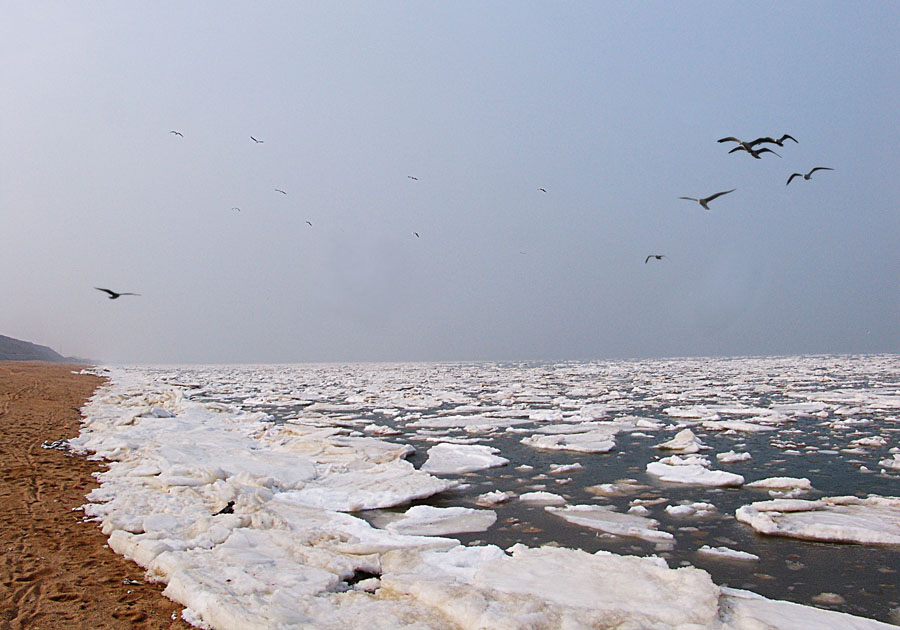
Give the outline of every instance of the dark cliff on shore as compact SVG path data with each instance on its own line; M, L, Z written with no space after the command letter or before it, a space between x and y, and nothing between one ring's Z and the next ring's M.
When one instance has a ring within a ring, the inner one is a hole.
M60 362L70 362L77 363L82 361L73 357L65 357L48 347L0 335L0 361L37 361Z

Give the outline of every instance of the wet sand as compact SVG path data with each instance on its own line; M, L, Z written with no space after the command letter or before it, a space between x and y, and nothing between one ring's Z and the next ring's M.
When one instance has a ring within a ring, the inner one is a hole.
M82 522L83 513L72 510L85 503L84 496L98 485L90 474L102 470L101 464L60 450L42 448L41 443L77 436L81 419L79 410L103 380L94 376L71 373L80 367L50 363L0 362L0 536L0 630L75 629L186 629L192 627L179 619L182 607L162 596L162 585L145 583L142 568L107 549L105 537L94 522Z

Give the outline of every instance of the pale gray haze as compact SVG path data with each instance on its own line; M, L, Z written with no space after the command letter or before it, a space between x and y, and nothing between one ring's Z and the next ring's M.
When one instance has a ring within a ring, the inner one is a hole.
M900 351L900 2L539 2L211 2L3 3L0 24L2 95L0 186L0 333L50 346L65 354L119 362L250 362L604 358ZM785 135L794 137L757 158L717 139ZM94 287L141 294L112 300ZM703 209L694 199L733 189ZM809 180L787 177L822 166Z

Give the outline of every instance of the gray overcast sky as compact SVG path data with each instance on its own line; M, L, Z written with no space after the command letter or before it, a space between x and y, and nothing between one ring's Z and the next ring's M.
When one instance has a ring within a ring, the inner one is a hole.
M900 38L900 2L535 2L411 2L2 3L0 26L0 147L0 333L52 346L65 354L123 362L250 362L487 359L541 359L900 351ZM715 140L732 135L746 139L785 133L798 139L757 160ZM699 197L734 188L705 210L679 196ZM817 166L835 168L785 185L788 176ZM142 294L110 302L95 286ZM650 252L667 256L643 264Z

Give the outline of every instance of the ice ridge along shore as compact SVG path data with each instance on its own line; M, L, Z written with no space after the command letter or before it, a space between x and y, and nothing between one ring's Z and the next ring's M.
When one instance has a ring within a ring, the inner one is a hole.
M405 459L411 448L321 423L275 423L265 414L216 403L186 400L181 389L154 380L147 371L116 369L84 410L83 431L70 445L110 464L84 509L87 516L99 521L112 549L146 568L148 577L167 584L164 594L186 606L183 617L196 626L220 629L353 628L506 628L611 628L756 630L788 628L883 629L894 627L876 621L775 600L715 585L707 572L693 567L669 568L665 560L553 547L529 548L519 544L505 550L492 545L462 546L452 537L403 534L404 527L377 528L349 512L402 505L452 488L457 483L415 468Z

